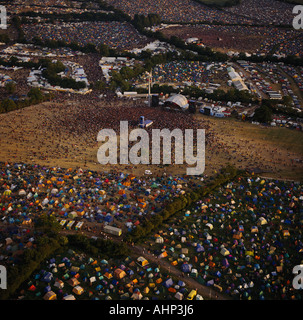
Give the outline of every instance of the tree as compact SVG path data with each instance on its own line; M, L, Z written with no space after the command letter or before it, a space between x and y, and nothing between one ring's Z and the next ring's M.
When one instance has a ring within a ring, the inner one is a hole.
M261 123L269 123L272 119L272 112L270 108L269 107L265 105L261 105L261 107L260 107L255 110L254 119L255 120Z
M13 65L13 66L17 64L18 60L18 58L14 56L11 56L9 60L10 64Z
M96 46L94 44L90 43L86 44L81 50L82 52L87 53L96 53L97 51Z
M16 90L16 83L13 81L9 81L11 82L6 83L5 88L8 94L13 94Z
M2 113L12 111L16 109L17 107L14 101L10 99L5 99L1 102L0 107L0 112Z
M291 106L292 100L291 96L287 95L288 96L283 96L282 100L283 104L287 106Z
M44 233L42 234L48 234L57 235L59 230L60 230L60 225L54 216L50 216L45 214L42 214L37 220L35 224L35 229Z
M34 102L41 102L43 99L43 95L40 89L38 88L31 88L28 93L27 95L33 103Z
M97 80L94 85L94 89L98 90L102 90L101 91L105 89L106 85L104 81L98 80Z
M38 45L42 46L43 44L43 43L42 39L37 36L36 36L32 38L32 42L36 45Z
M7 34L0 34L0 42L2 42L6 44L8 44L10 40L10 39Z
M134 75L134 70L132 68L125 66L123 66L120 71L121 76L125 79L129 79L133 78L135 74Z
M108 46L104 44L100 44L98 48L99 52L102 56L109 56L109 48Z

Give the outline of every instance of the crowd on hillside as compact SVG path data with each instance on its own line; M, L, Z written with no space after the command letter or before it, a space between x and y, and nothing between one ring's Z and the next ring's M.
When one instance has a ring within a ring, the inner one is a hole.
M136 14L146 15L150 13L157 13L164 21L173 22L189 22L204 21L211 22L216 21L224 23L250 23L253 21L245 17L238 16L219 10L208 7L191 0L167 0L163 1L159 0L150 0L146 1L140 0L135 2L116 0L107 0L108 3L122 10L132 17Z
M112 48L123 49L131 49L142 45L143 47L147 42L147 38L139 34L130 24L113 21L108 22L83 22L63 23L58 25L48 24L27 24L22 26L27 39L31 39L35 37L39 37L43 40L62 40L68 43L77 43L81 46L84 46L90 43L97 45L104 44Z
M155 13L160 15L163 20L171 22L189 22L202 21L213 22L213 21L230 24L287 24L291 24L293 18L292 11L292 5L284 2L265 0L244 0L238 5L227 8L226 7L221 10L215 9L192 0L187 0L183 1L179 0L168 1L152 0L144 1L142 0L134 2L117 0L107 0L108 3L122 10L132 17L136 14L142 14Z
M262 0L242 0L239 5L233 6L229 8L224 8L224 11L251 19L262 24L271 24L276 25L280 24L285 25L291 25L294 16L292 13L293 5L289 3L280 1Z

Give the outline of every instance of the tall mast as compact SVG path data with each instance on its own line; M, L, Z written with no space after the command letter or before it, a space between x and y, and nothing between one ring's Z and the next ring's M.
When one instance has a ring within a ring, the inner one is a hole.
M148 106L151 107L151 90L152 74L152 69L149 74L148 87Z

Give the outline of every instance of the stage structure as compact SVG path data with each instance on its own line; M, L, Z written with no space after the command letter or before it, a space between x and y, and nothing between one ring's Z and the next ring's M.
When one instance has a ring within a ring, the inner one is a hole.
M182 111L186 111L189 107L189 103L186 97L180 94L170 96L168 99L167 98L164 104L164 108L174 109L175 110Z
M153 124L153 121L151 120L145 120L145 117L144 116L140 116L139 125L140 128L146 128Z

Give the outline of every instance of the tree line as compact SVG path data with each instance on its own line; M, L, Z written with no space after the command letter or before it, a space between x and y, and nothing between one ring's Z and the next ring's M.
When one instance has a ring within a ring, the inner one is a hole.
M55 217L46 214L42 214L34 220L34 229L35 245L28 249L24 249L23 253L19 257L19 261L13 265L9 265L7 268L7 290L0 290L0 300L6 300L12 297L16 294L18 289L31 275L36 270L37 270L44 261L60 250L61 251L66 250L71 247L96 257L109 258L125 256L129 254L129 249L125 243L114 243L113 241L100 239L94 240L83 235L78 234L65 236L60 235L59 230L60 232L61 227Z
M39 62L44 69L43 68L42 74L45 79L53 86L58 86L62 88L69 88L77 90L82 89L86 87L86 83L83 81L76 81L75 79L68 77L61 77L58 73L64 72L66 68L64 64L60 61L52 62L51 60L47 59L40 59Z
M195 202L204 197L208 194L213 191L220 186L231 180L244 173L244 172L237 169L229 165L227 167L222 169L220 173L210 182L206 186L198 187L193 191L180 196L176 198L171 202L167 204L165 208L159 213L150 217L150 218L146 220L144 224L138 226L126 235L125 240L132 243L141 242L147 236L152 232L158 229L163 223L173 216L178 214L187 208L190 208L190 206L195 204Z
M27 94L27 96L21 99L18 99L6 98L0 101L0 113L5 113L16 110L20 109L33 105L47 101L49 101L53 98L53 94L51 93L44 93L38 88L31 88Z

